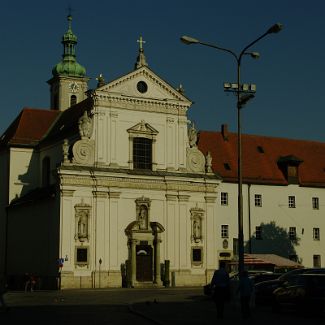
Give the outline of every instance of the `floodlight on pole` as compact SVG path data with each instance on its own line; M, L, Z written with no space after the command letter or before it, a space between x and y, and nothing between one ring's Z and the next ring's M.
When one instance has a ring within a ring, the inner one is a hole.
M237 167L238 175L238 270L241 275L244 270L244 245L243 222L243 208L242 185L242 150L241 127L241 109L250 99L255 98L253 94L256 90L256 85L252 84L247 87L241 84L241 60L244 55L249 55L256 60L260 56L258 52L247 52L248 49L269 34L280 32L284 26L280 23L277 23L272 26L263 34L243 48L243 50L237 55L233 50L225 48L212 44L204 42L189 36L182 36L181 40L185 45L195 44L199 44L217 49L218 50L230 53L235 58L237 65L237 83L224 83L224 87L225 91L231 91L235 93L237 98L237 147L238 163Z

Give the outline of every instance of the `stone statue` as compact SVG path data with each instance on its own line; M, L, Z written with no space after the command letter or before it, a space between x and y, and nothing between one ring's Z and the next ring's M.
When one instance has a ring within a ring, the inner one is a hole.
M82 242L82 239L88 238L88 215L87 211L84 210L80 210L78 213L78 237Z
M194 240L202 238L201 237L201 232L200 221L198 220L194 220L193 225L193 234Z
M97 82L97 88L101 87L105 85L106 85L106 83L103 75L102 74L98 74L100 75L96 78Z
M191 148L194 147L196 147L197 139L197 129L196 131L195 126L193 122L191 126L189 129L188 134L189 144Z
M69 162L68 153L69 155L69 144L67 139L64 139L63 146L62 144L63 156L63 162L65 163Z
M212 167L212 157L210 151L208 151L206 157L205 156L206 160L206 171L207 173L211 173L213 172Z
M82 139L86 138L90 138L92 130L92 122L91 118L88 117L87 111L85 111L83 115L80 118L78 122L79 130L80 135Z
M148 213L147 209L145 205L141 205L139 215L138 222L139 220L139 225L140 229L147 229L147 225Z

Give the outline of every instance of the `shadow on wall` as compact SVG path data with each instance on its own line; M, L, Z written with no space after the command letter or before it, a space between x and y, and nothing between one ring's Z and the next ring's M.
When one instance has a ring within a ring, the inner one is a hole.
M268 223L264 223L260 224L262 231L260 239L256 237L256 233L251 237L249 242L245 245L245 252L249 252L253 254L275 254L287 258L294 260L299 263L299 258L297 255L295 247L299 245L300 239L296 234L294 239L290 238L288 231L286 229L276 225L275 221Z

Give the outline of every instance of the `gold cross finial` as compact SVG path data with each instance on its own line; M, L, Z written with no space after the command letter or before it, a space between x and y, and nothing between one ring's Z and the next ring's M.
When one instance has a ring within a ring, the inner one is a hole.
M140 44L140 50L144 49L143 48L143 43L145 43L147 42L143 40L142 36L141 35L139 40L136 41Z

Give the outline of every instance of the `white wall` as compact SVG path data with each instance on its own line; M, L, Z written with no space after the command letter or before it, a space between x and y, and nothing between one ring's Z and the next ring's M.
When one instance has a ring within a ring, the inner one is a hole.
M38 187L39 181L39 155L33 149L25 148L15 148L11 147L10 150L10 163L9 186L9 202L18 197L25 194L34 188Z
M71 193L62 197L61 204L61 243L60 255L68 257L68 261L64 263L63 272L73 271L75 275L89 276L92 271L99 269L98 259L102 260L101 270L119 271L121 266L128 258L128 239L125 233L125 229L131 222L136 221L136 205L135 200L143 197L151 199L150 222L159 222L166 230L161 236L162 240L160 248L160 260L162 264L165 259L169 259L171 270L187 270L196 274L205 275L206 268L214 269L217 263L215 233L216 214L215 203L207 203L205 199L206 193L184 192L169 192L166 198L166 191L121 188L101 188L102 194L106 191L108 195L93 196L93 188L81 186L76 187L68 186L62 191ZM89 240L82 244L90 248L90 262L88 268L75 266L75 247L81 244L74 239L75 231L75 205L82 202L91 205L92 209L89 231L90 235ZM191 241L191 216L190 209L196 207L201 208L205 211L202 225L203 237L201 242L196 244ZM197 246L203 247L204 263L199 266L193 266L191 262L191 248ZM120 193L118 196L113 194Z
M130 153L129 146L129 134L127 130L139 123L143 120L158 131L157 140L155 146L155 163L157 163L157 169L164 170L168 168L176 170L186 167L187 119L185 116L170 116L166 114L151 112L141 112L126 110L116 108L98 107L94 116L95 130L93 136L97 144L96 151L96 158L98 163L108 165L117 165L125 168L129 168Z
M246 245L249 238L249 210L248 197L250 191L250 211L251 235L255 236L255 228L263 223L266 224L273 222L279 227L288 232L290 227L296 227L297 237L300 238L299 245L293 246L304 267L313 267L313 254L321 255L322 266L325 266L325 253L323 247L325 247L324 233L325 229L325 189L301 187L297 185L282 186L262 185L251 185L243 184L243 216L244 238ZM217 206L218 224L217 228L218 240L218 247L222 245L221 232L221 224L229 224L229 239L238 237L237 189L237 184L221 183L219 190ZM229 202L228 206L221 206L220 201L220 192L228 192L229 198ZM264 239L252 241L253 252L266 245ZM296 196L296 208L288 208L288 196ZM255 194L262 194L262 207L256 207L254 202ZM312 205L312 197L318 197L320 204L319 210L313 210ZM320 227L320 241L313 240L313 228ZM278 247L278 243L274 241L273 248Z

